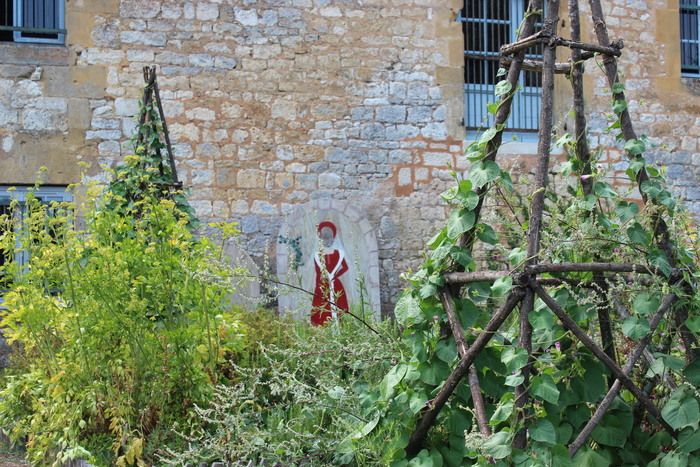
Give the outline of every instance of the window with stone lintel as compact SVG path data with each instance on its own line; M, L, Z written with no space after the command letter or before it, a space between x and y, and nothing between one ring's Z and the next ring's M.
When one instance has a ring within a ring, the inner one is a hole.
M0 0L0 42L18 42L64 44L65 39L65 0Z

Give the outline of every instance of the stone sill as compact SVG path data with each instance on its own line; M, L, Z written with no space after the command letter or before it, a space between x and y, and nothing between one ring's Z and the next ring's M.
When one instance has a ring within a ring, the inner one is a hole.
M0 66L5 65L24 65L47 66L66 66L70 65L70 51L65 45L59 44L36 44L28 43L0 42Z

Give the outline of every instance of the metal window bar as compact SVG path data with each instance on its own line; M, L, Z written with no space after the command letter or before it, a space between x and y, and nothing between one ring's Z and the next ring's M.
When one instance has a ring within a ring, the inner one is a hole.
M700 4L698 0L682 0L679 6L679 12L681 44L681 73L686 76L700 77Z
M19 225L23 224L26 214L26 205L27 193L31 190L36 198L43 204L50 204L54 202L68 202L72 200L72 195L66 191L66 187L40 187L37 189L32 189L25 187L16 187L12 192L6 187L0 187L0 215L4 214L17 216L16 219ZM6 251L0 250L0 265L4 265L9 259L15 262L21 267L27 266L29 259L29 252L25 249L18 248L18 252ZM2 305L2 293L7 291L13 280L11 277L4 277L0 274L0 310ZM13 211L10 207L13 200L17 200L18 204L17 209ZM49 217L55 214L53 208L48 209ZM19 237L16 241L19 248ZM1 224L0 229L5 228Z
M0 0L0 41L55 43L64 43L66 33L64 16L65 12L64 0Z
M5 273L3 271L0 275L0 306L2 302L2 293L8 290L12 282L12 278ZM9 198L0 198L0 216L5 215L9 216L12 215ZM0 266L3 266L13 259L14 253L13 251L9 250L0 249ZM0 225L0 234L4 234L5 225Z
M505 77L498 77L500 53L500 45L516 40L517 30L523 20L526 4L525 0L465 0L463 10L457 20L462 22L465 41L465 90L464 105L465 109L464 122L467 129L480 129L490 126L494 117L488 114L487 107L489 103L497 101L494 94L496 83ZM534 132L538 129L541 88L541 75L535 72L523 72L520 81L520 89L515 95L510 116L507 123L508 130L522 132ZM542 51L540 46L531 50L526 54L528 58L536 58L541 56Z

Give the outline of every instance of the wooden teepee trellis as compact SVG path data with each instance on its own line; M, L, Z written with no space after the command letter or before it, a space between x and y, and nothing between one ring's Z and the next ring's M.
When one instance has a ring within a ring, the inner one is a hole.
M168 129L164 112L162 105L157 79L156 66L143 67L143 75L145 84L141 107L138 120L140 129L154 117L150 109L155 103L157 114L161 126L163 141L164 139L173 188L181 188L182 186L179 180L175 163ZM161 174L163 173L163 157L159 145L156 145L155 149ZM139 147L144 143L144 133L139 130L136 140L136 146Z
M660 411L644 391L637 386L630 377L635 364L643 356L656 328L678 299L674 293L666 294L649 321L650 332L637 343L622 365L617 361L608 306L598 309L601 345L587 334L552 297L544 287L548 283L537 276L544 273L592 272L594 281L604 285L604 274L658 274L644 265L600 262L547 264L538 261L553 121L554 73L569 73L573 89L577 159L583 162L583 175L591 174L591 157L587 143L583 93L583 62L598 55L602 56L603 67L615 101L626 102L623 88L618 84L617 57L621 56L622 41L610 42L600 0L588 0L598 44L581 42L578 0L568 0L571 39L565 39L557 35L559 0L547 0L546 17L540 31L535 32L536 19L543 6L543 0L530 0L527 13L517 41L501 47L502 64L508 66L507 79L512 89L516 89L522 69L542 72L542 102L539 127L538 162L527 239L527 264L516 273L511 273L515 286L481 332L469 347L455 309L455 300L464 285L473 282L497 279L505 274L491 271L467 272L459 265L444 274L445 284L438 292L452 332L460 359L433 399L427 402L406 448L407 455L414 456L419 452L438 415L463 378L467 375L479 429L484 436L490 434L484 401L474 363L476 358L518 305L520 329L518 345L532 355L532 328L528 318L533 309L535 298L539 297L569 331L605 365L614 377L614 381L592 416L569 446L569 453L572 457L586 441L624 386L662 427L675 437L677 432L662 418ZM655 244L666 256L673 270L668 280L673 285L683 285L676 264L676 255L665 220L657 213L653 218ZM495 116L496 135L487 143L485 160L494 161L502 140L502 129L509 116L513 93L508 93L503 97ZM698 341L684 324L689 312L682 306L674 306L673 318L687 353L686 360L693 361L698 353ZM515 407L521 409L527 405L529 369L527 364L523 370L524 382L515 389ZM627 107L619 113L622 135L626 142L637 139ZM543 61L525 60L525 49L537 44L544 45ZM644 167L635 176L644 204L655 203L642 190L642 184L650 178ZM475 228L463 233L458 241L458 246L471 250L476 239ZM556 51L559 46L571 49L571 60L567 63L556 63ZM487 185L477 189L479 200L474 212L479 218L487 189ZM515 447L524 448L527 441L526 431L522 430L514 438ZM592 193L592 183L582 176L584 194ZM630 160L639 156L628 151Z

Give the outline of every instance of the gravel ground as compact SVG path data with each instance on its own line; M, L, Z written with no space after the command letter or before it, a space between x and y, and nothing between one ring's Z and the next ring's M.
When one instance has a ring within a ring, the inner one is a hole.
M26 462L20 457L15 454L6 454L0 453L0 467L24 467L30 465Z

